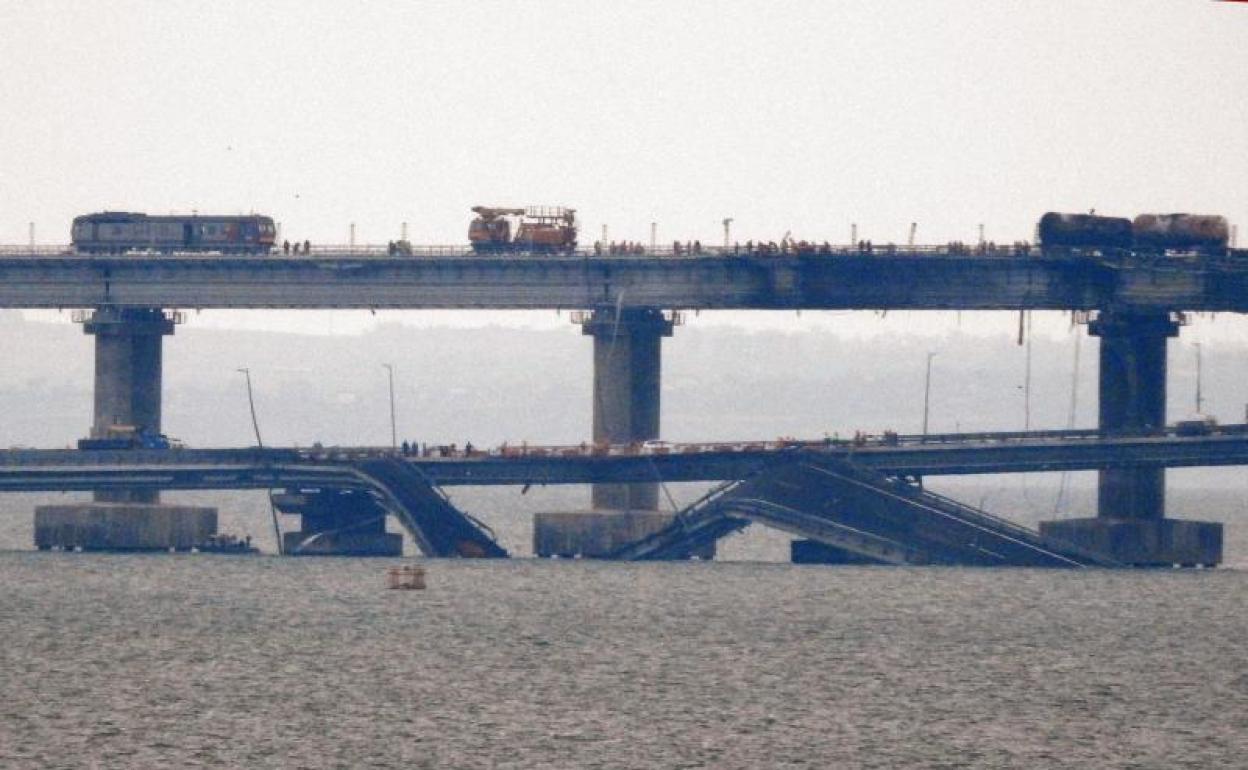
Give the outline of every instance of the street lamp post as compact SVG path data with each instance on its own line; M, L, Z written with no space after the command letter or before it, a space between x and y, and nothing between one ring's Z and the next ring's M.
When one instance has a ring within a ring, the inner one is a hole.
M1196 415L1203 415L1202 377L1202 357L1201 359L1202 348L1201 343L1195 341L1194 345L1196 353L1196 389L1195 393Z
M245 376L249 408L258 448L263 449L262 441L255 408L253 392L249 368L241 367L236 370ZM272 489L270 489L268 498L272 524L274 532L276 550L279 556L284 555L284 548L276 509L272 499Z
M924 404L922 430L922 434L925 438L928 433L929 417L930 395L931 369L932 359L936 356L936 352L928 352L926 360L925 389L924 387Z
M383 362L382 367L386 369L388 373L389 391L390 420L392 439L392 451L397 450L397 437L395 411L394 380L394 374L393 365Z
M237 368L237 371L245 375L250 414L258 448L263 448L262 441L255 408L250 371L247 367Z

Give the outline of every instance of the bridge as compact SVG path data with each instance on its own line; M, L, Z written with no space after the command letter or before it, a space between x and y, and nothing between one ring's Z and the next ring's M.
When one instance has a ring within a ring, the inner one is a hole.
M938 246L878 248L870 252L840 246L829 253L748 255L728 249L708 249L699 254L665 252L609 257L585 251L567 255L478 255L463 247L425 247L410 256L392 256L382 249L341 247L316 248L311 255L246 257L197 253L100 255L75 254L68 247L0 249L0 308L323 308L402 309L435 308L527 309L659 308L671 310L754 309L836 309L1087 310L1126 306L1138 311L1248 312L1248 249L1219 258L1141 256L1111 260L1086 256L1047 257L1031 250L1024 256L1008 248L969 254Z
M117 423L160 429L162 341L182 319L179 308L431 308L568 309L594 344L593 444L631 445L659 438L661 341L681 324L683 310L722 309L852 309L1069 310L1101 341L1099 431L1106 436L1155 433L1165 426L1166 341L1178 334L1190 311L1248 312L1248 252L1232 250L1221 256L1134 253L1046 255L1025 246L984 247L833 247L762 254L737 248L619 255L596 254L479 256L463 247L417 247L409 255L371 248L323 247L299 256L240 257L198 253L83 255L64 249L0 248L0 308L71 308L96 343L94 435L104 435ZM1218 525L1164 519L1164 465L1179 462L1176 446L1160 448L1142 443L1092 449L1100 468L1097 518L1055 523L1088 547L1112 548L1125 532L1147 532L1159 544L1179 523L1220 539ZM594 458L568 458L557 474L593 482L593 507L625 516L658 509L657 465L669 463L674 478L713 473L691 467L747 469L750 459L736 454L728 458L636 459L600 465ZM956 468L1022 469L1049 451L1048 468L1074 467L1074 445L1056 450L1011 446L1008 451L977 453L969 447L935 454L913 446L855 452L855 459L908 455L916 476ZM478 480L524 475L510 457L507 463L440 464L438 469ZM116 489L101 480L95 494L99 503L156 503L158 493L142 484Z
M914 487L912 479L926 475L1104 469L1117 466L1180 467L1248 464L1248 425L1226 425L1197 436L1176 431L1148 436L1103 436L1093 431L1055 431L867 437L843 440L666 444L656 447L618 446L503 447L470 451L442 449L412 457L375 447L123 450L12 450L0 452L0 491L76 491L188 489L288 489L278 500L292 502L306 518L317 504L354 508L349 516L320 513L322 532L377 526L387 512L394 515L426 554L506 556L486 527L454 507L438 490L438 486L728 481L733 494L717 493L714 506L702 500L677 515L678 524L615 547L613 557L640 559L697 553L755 520L801 535L843 559L884 563L1031 564L1040 566L1107 565L1109 560L1057 538L1046 537ZM834 499L854 494L856 505L829 515L810 494L810 488L847 486L823 497ZM45 544L66 536L64 524L37 528L37 541ZM803 483L777 483L795 467L805 471ZM760 487L786 504L756 499ZM903 533L891 517L902 516L908 527ZM968 552L961 527L976 545ZM916 532L913 521L932 520ZM291 548L308 538L295 535ZM534 536L540 553L543 535Z
M893 476L910 477L1094 470L1117 467L1206 467L1248 465L1248 424L1218 425L1203 435L1183 435L1175 430L1147 436L1104 436L1093 430L944 434L803 441L792 440L666 444L656 449L632 446L518 446L405 456L387 447L59 450L20 449L0 450L0 492L91 491L101 489L212 490L320 487L369 490L374 485L360 470L364 462L393 457L414 468L431 484L443 487L466 486L718 482L742 479L772 465L790 462L797 451L821 455Z

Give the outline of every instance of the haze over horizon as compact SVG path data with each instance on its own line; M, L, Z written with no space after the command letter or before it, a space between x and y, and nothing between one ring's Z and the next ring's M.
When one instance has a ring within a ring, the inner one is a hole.
M904 242L909 222L918 222L920 241L974 240L979 222L993 241L1027 240L1045 210L1200 211L1248 220L1247 176L1248 12L1231 4L1116 1L1082 6L1077 16L1060 4L963 0L949 3L899 2L657 4L653 3L382 3L348 7L311 3L230 1L195 7L131 0L98 7L61 2L0 8L0 57L23 76L0 80L0 98L28 118L0 126L0 242L25 243L30 220L41 243L65 243L70 218L93 209L263 211L282 221L291 237L343 243L353 221L361 241L385 243L407 221L416 242L463 243L471 204L562 204L579 208L585 235L649 241L649 222L658 221L661 239L721 240L721 218L732 215L735 238L777 239L783 234L847 242L852 221L864 239Z
M1082 7L987 0L768 4L751 0L703 5L579 3L382 3L348 7L288 2L173 5L133 0L96 7L61 2L0 8L0 60L25 76L0 79L0 100L28 118L0 124L0 243L25 243L33 221L38 243L64 244L73 215L98 210L265 212L282 222L286 235L316 243L346 242L351 222L361 243L396 239L403 221L416 242L463 243L472 204L561 204L579 208L585 243L601 236L649 242L650 222L658 222L659 239L721 241L723 217L733 217L733 240L795 237L848 242L852 222L863 239L904 242L912 221L922 242L973 241L982 222L991 241L1027 240L1045 210L1199 211L1248 222L1248 102L1248 9L1229 4L1114 1ZM232 312L200 318L207 326L338 331L372 328L363 315ZM433 315L391 314L412 325L557 325L556 316L440 312ZM786 316L706 314L704 322L786 329ZM809 315L824 325L871 335L871 318ZM903 334L931 327L931 315L899 326Z

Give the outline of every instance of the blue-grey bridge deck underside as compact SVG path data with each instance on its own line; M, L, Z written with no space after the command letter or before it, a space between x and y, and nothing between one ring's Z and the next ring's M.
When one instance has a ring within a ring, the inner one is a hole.
M61 308L102 306L185 308L493 308L508 309L589 308L606 305L684 309L1091 309L1121 306L1142 309L1248 312L1248 258L1241 253L1218 259L1137 257L1109 265L1091 259L1003 256L952 256L926 253L861 255L644 257L540 256L481 257L472 255L397 257L329 253L297 258L184 255L93 256L7 253L0 255L0 308Z
M0 450L0 491L86 491L108 487L178 489L258 489L290 486L360 488L369 486L355 470L356 463L369 456L364 450L346 450L328 455L288 449L185 449L82 452L74 450ZM930 444L828 449L829 454L866 468L897 475L945 475L1077 470L1127 466L1182 467L1248 465L1248 435L1238 431L1228 435L962 443L955 445ZM712 451L693 454L605 457L487 457L413 460L429 481L442 486L712 481L739 479L768 464L787 462L785 451Z

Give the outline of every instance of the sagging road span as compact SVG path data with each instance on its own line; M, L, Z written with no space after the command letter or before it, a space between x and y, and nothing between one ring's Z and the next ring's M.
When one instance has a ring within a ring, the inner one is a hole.
M563 448L532 447L510 456L482 452L471 457L403 458L435 486L572 484L725 481L743 478L765 467L788 462L803 452L813 452L892 476L920 476L1092 470L1121 467L1182 467L1248 465L1248 425L1225 425L1208 435L1101 436L1094 431L1064 431L907 437L895 444L873 443L857 447L851 442L812 442L802 445L719 448L722 444L701 445L697 450L638 454L619 446L614 454ZM297 487L371 488L371 482L359 468L366 461L395 456L389 449L369 448L292 449L252 448L90 451L24 449L0 451L0 492L85 491L112 488L186 489L191 490Z

